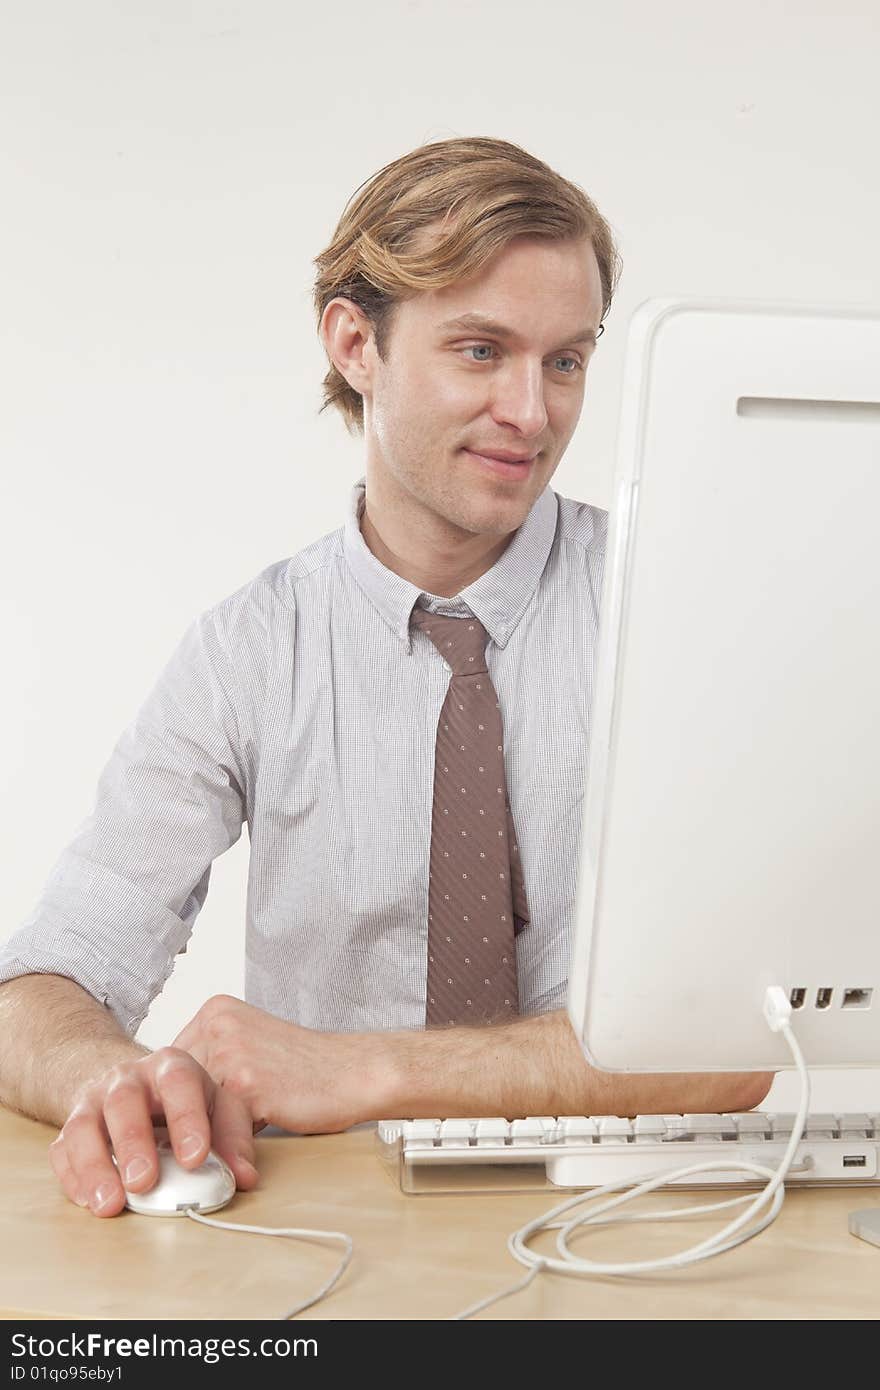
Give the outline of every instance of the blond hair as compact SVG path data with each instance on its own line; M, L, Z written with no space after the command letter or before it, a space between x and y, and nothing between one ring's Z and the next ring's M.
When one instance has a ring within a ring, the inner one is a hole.
M313 296L319 326L327 304L338 295L354 301L372 324L377 352L384 361L395 306L419 291L439 289L471 275L516 236L563 240L588 238L597 258L602 290L602 321L607 316L622 266L611 229L585 191L515 144L488 137L464 137L425 144L383 167L356 190L346 205L329 245L313 260L317 270ZM363 399L332 363L323 381L323 410L330 406L339 410L350 433L363 433ZM419 235L442 218L441 234L429 238Z

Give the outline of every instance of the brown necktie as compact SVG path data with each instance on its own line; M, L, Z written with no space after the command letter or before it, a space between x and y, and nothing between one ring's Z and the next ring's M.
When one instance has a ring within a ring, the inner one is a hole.
M486 630L475 617L448 617L414 607L410 620L432 641L453 672L439 719L436 743L430 861L426 1027L487 1023L518 1015L515 936L530 920L518 851L506 788L500 708L485 662Z

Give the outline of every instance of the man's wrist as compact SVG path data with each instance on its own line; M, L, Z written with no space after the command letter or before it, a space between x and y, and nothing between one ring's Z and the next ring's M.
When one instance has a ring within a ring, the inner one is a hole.
M398 1031L362 1035L368 1061L368 1072L362 1094L364 1109L370 1111L362 1115L360 1122L405 1117L404 1108L410 1095L415 1060L412 1039L424 1036L420 1032Z
M546 1113L541 1103L546 1097L554 1057L570 1068L573 1049L579 1051L564 1010L492 1025L404 1031L372 1036L379 1044L375 1074L377 1081L375 1096L382 1109L365 1118L422 1118L435 1116L506 1115L509 1119L524 1113Z

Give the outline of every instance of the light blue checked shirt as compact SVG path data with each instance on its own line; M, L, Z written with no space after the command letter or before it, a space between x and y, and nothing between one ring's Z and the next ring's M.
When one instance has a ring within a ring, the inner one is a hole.
M341 1031L407 1029L424 1027L430 842L436 730L451 671L428 636L409 627L413 604L450 615L475 616L490 634L485 656L502 714L507 785L532 919L516 940L521 1014L545 1013L565 1004L607 523L606 512L545 489L498 562L453 599L427 594L379 563L359 532L365 480L352 489L345 525L268 568L190 623L133 722L121 734L99 779L94 808L58 858L33 912L0 952L0 981L33 971L67 975L108 1006L129 1034L136 1031L185 946L208 891L212 862L238 840L246 820L250 843L246 914L246 1000L306 1028Z

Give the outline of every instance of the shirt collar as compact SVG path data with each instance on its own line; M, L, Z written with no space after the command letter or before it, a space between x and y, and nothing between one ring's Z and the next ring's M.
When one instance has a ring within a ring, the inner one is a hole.
M356 582L398 638L411 650L410 617L414 605L453 616L476 616L496 645L504 647L522 616L540 581L555 537L558 511L557 495L548 487L543 490L500 558L487 572L451 598L427 593L384 566L366 545L359 527L365 499L366 480L362 477L351 489L343 536L344 555Z

